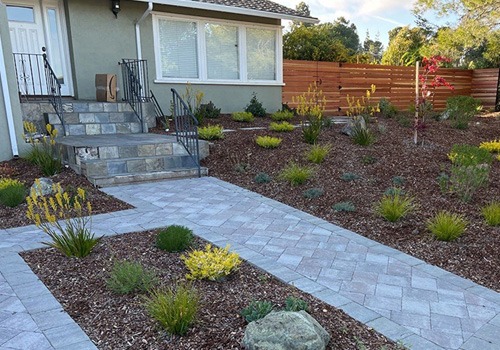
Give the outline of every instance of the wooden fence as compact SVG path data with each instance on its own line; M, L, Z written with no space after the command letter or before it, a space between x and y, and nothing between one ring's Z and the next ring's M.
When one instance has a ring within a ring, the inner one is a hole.
M331 115L345 115L347 108L347 96L362 97L372 84L376 84L376 92L373 99L385 97L399 109L406 109L415 102L415 67L409 67L328 62L285 60L283 70L285 86L283 87L282 102L292 107L296 106L292 101L293 96L297 96L308 90L309 84L316 82L325 95L327 102L326 112ZM471 70L440 68L438 74L455 86L453 90L443 87L435 88L434 93L434 109L441 110L445 108L447 98L454 95L469 95L481 100L485 109L494 109L496 101L499 78L499 69L491 69Z

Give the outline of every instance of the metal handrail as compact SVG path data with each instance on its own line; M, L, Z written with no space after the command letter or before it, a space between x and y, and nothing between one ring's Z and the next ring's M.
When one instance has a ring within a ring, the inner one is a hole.
M173 102L173 116L175 123L177 142L184 146L185 149L192 159L197 167L198 171L198 177L201 177L201 171L199 151L198 122L187 105L174 88L171 89L173 97L172 104Z
M60 120L63 132L63 135L66 135L66 129L64 119L64 114L62 102L61 89L61 85L57 77L49 63L47 59L47 56L44 52L43 56L47 86L49 102L50 102L54 109L56 114Z
M122 69L122 74L124 90L124 96L123 100L128 102L132 108L141 125L141 131L144 132L144 123L143 108L142 104L149 101L148 90L148 73L147 62L146 60L132 59L122 59L121 63Z

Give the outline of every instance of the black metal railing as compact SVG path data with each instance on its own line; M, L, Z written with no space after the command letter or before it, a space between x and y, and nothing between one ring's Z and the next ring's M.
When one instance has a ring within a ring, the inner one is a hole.
M21 100L40 99L48 99L60 121L62 126L63 134L66 134L64 119L64 113L62 104L61 85L48 60L46 54L36 54L14 53L14 62L18 87L18 93Z
M152 90L150 90L150 101L153 103L155 111L155 115L157 123L161 123L166 128L168 128L169 118L169 117L165 115L157 99Z
M144 132L143 103L150 101L149 90L147 61L140 59L122 59L121 65L122 67L123 93L124 95L123 100L128 102L134 111L141 124L141 131Z
M186 150L191 157L198 169L198 176L201 177L201 171L199 151L198 128L198 122L189 108L175 89L171 89L173 97L172 101L173 105L173 118L175 123L177 142L183 145Z

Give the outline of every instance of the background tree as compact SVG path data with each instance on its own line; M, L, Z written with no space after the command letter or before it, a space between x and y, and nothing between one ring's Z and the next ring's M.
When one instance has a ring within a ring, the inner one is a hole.
M395 65L413 65L422 58L421 49L427 41L429 33L424 29L419 27L411 28L408 26L400 27L394 29L389 32L389 43L387 48L382 57L382 64Z
M378 32L373 41L370 37L369 31L367 30L365 39L362 47L363 53L367 55L369 59L368 63L380 63L382 58L383 50L383 45L379 38Z
M309 17L310 15L310 9L308 5L304 2L302 1L296 5L295 10L305 17ZM292 20L292 29L295 27L300 26L304 26L309 27L315 25L310 23L305 23L298 21L294 20L293 22Z

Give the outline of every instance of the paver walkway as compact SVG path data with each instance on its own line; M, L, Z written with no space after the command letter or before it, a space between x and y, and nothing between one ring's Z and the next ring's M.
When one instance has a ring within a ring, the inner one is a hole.
M192 228L196 234L221 246L228 244L245 259L285 281L343 310L348 314L394 340L400 340L413 349L468 349L500 350L500 294L410 256L273 200L213 178L201 178L115 187L104 189L108 193L134 205L135 209L95 216L92 229L98 234L111 235L179 224ZM24 263L16 252L41 246L38 242L45 238L35 227L0 230L0 349L96 349L90 341Z

